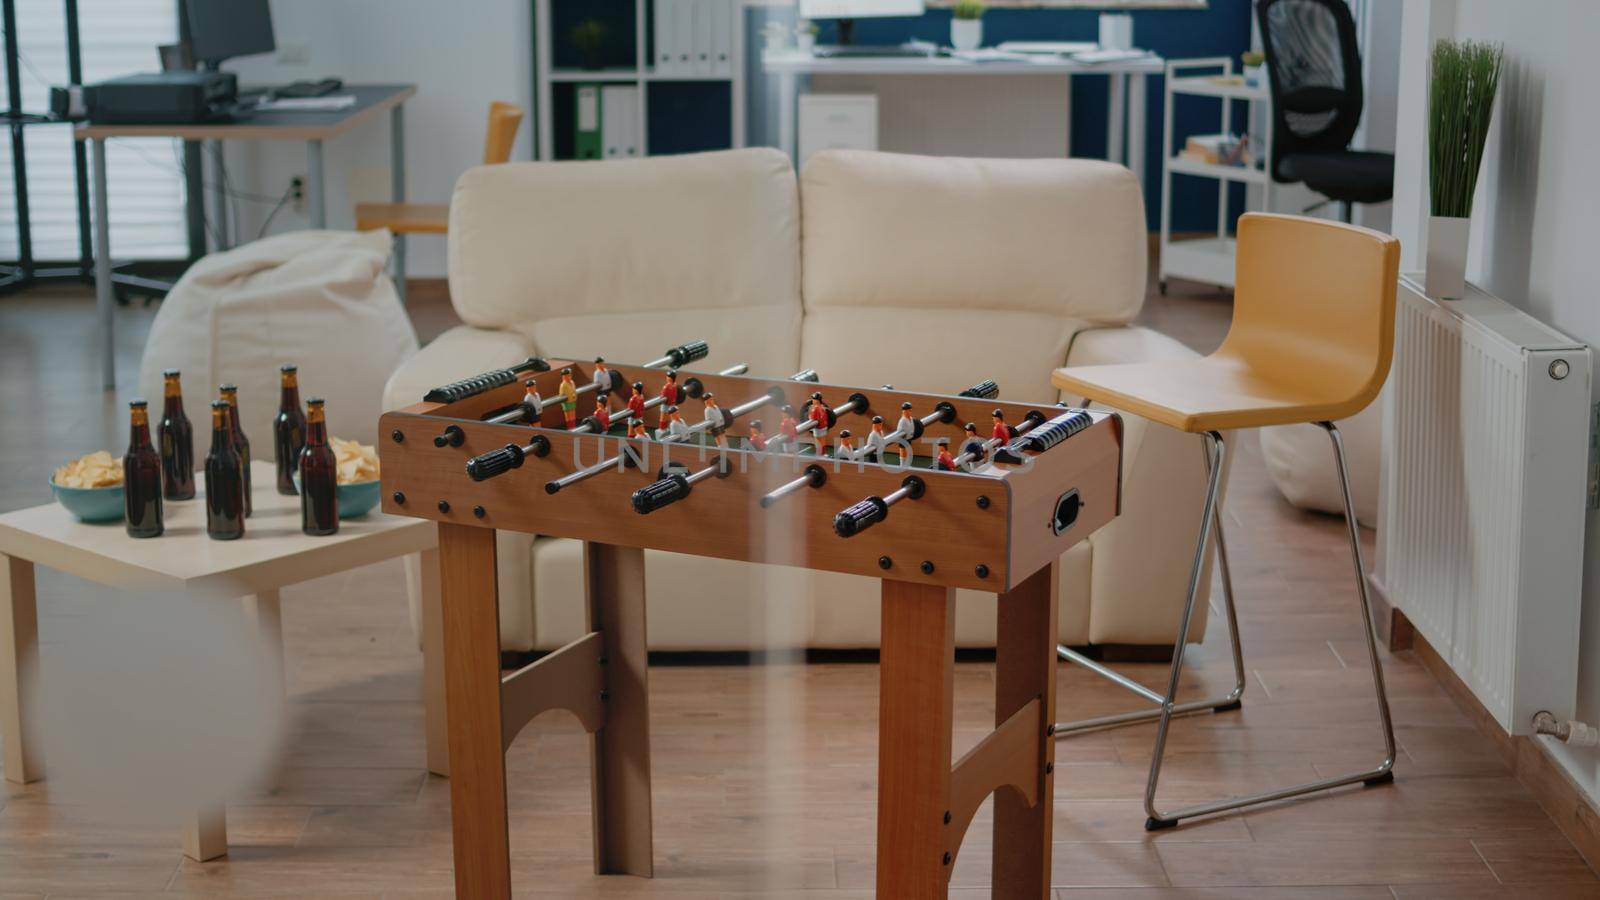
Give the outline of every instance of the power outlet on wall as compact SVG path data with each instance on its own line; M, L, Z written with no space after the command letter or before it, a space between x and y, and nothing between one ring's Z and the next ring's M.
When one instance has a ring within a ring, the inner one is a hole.
M290 205L295 213L304 213L306 205L305 192L305 176L297 175L290 178L289 193Z

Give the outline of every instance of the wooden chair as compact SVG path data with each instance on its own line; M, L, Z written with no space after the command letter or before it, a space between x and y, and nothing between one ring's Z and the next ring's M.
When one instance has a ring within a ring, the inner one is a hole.
M395 236L395 281L403 303L405 299L406 234L442 234L447 232L449 204L377 203L362 203L355 206L356 229L362 231L387 227ZM490 104L483 162L487 165L501 164L509 160L519 126L524 116L523 109L513 104L496 101Z
M1153 719L1160 720L1145 795L1148 831L1172 826L1185 819L1360 782L1370 785L1391 782L1396 745L1376 642L1342 440L1334 422L1363 410L1378 394L1390 370L1400 243L1395 238L1352 225L1292 216L1247 213L1238 223L1234 312L1228 336L1216 353L1201 359L1059 369L1051 380L1061 390L1206 438L1209 487L1166 693L1161 694L1068 651L1061 654L1160 704L1156 709L1056 725L1057 734ZM1225 452L1223 430L1314 422L1330 435L1342 488L1366 639L1387 755L1376 768L1162 813L1154 802L1171 719L1184 713L1237 708L1244 688L1244 668L1217 499ZM1216 700L1176 702L1184 652L1213 525L1216 531L1236 678L1235 692Z

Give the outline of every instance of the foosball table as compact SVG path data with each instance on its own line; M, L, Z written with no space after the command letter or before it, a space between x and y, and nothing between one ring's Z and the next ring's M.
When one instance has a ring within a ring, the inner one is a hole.
M1058 557L1119 512L1122 427L1116 414L999 400L992 381L951 396L824 384L810 371L783 380L744 377L745 366L704 374L685 368L707 354L705 342L690 342L644 365L537 358L430 391L424 401L381 417L384 511L438 521L440 582L456 890L463 899L511 896L504 752L527 722L550 709L568 709L590 734L595 872L653 875L644 549L874 576L883 579L876 891L880 897L943 897L963 836L979 805L994 792L994 897L1049 896ZM500 671L495 530L499 528L584 541L586 634L515 672ZM998 593L995 730L952 764L955 587Z

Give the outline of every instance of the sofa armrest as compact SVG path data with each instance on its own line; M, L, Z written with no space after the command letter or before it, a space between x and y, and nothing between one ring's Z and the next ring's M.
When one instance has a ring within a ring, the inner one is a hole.
M468 326L459 326L444 333L424 347L392 373L384 388L384 409L391 410L417 403L432 388L493 369L514 364L534 354L533 342L517 332L481 329Z
M1088 539L1093 549L1089 638L1095 644L1169 644L1179 624L1203 508L1206 481L1203 439L1124 413L1121 515ZM1194 358L1197 354L1172 338L1148 329L1133 326L1079 332L1069 350L1067 367ZM1189 637L1197 641L1204 634L1211 563L1208 557ZM1083 398L1062 394L1062 401L1081 404Z

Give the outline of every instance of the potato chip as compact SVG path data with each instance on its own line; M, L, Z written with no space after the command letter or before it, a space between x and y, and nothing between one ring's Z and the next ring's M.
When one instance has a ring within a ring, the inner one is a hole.
M78 488L95 488L117 486L123 483L123 466L120 458L113 458L108 451L103 450L85 455L55 470L53 482L59 486Z
M337 480L339 484L350 484L377 480L379 476L379 459L374 447L361 444L357 441L330 437L330 444L335 452L337 471Z

